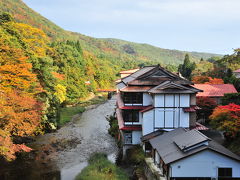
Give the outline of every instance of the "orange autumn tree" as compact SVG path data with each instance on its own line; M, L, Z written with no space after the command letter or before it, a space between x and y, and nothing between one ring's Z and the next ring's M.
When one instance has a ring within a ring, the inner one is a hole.
M209 82L204 83L207 84L224 84L224 83L223 79L219 78L213 78L209 77Z
M13 89L23 91L28 91L30 90L30 86L37 80L36 77L37 76L29 71L32 67L31 63L27 63L26 61L27 57L23 57L25 58L18 58L17 60L11 61L6 62L4 65L0 66L1 82L2 86L2 88L6 91L10 91Z
M225 132L226 137L234 138L240 135L240 105L237 105L233 103L231 103L231 104L223 106L218 106L218 107L214 109L213 113L210 117L211 121L211 124L216 128Z
M223 79L218 78L214 78L206 76L194 76L192 80L193 83L198 84L224 84L224 83Z
M198 84L202 84L208 82L209 82L209 77L207 76L194 76L192 80L193 83Z
M38 94L42 92L42 88L36 76L32 71L32 67L33 55L37 57L45 55L46 47L45 43L45 38L40 38L42 35L41 31L30 27L30 26L11 21L7 21L0 24L0 155L4 157L8 160L11 160L15 158L15 153L21 151L27 151L32 150L23 144L13 144L14 137L21 137L33 135L41 132L42 112L44 104L38 100Z
M41 113L43 104L35 98L36 93L38 93L41 88L37 80L36 75L31 72L31 63L26 63L27 57L20 58L16 58L19 55L15 54L15 59L9 60L0 66L0 110L1 108L0 117L0 155L4 156L6 159L10 160L15 158L15 153L21 151L27 151L31 150L24 145L19 145L13 144L13 136L26 136L33 135L40 128L41 118ZM19 53L19 50L14 51Z

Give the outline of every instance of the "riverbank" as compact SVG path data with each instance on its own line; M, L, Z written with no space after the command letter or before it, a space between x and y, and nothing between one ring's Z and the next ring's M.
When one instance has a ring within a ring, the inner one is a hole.
M90 97L78 103L73 106L69 106L62 108L60 108L59 113L58 126L60 127L64 126L64 125L72 120L74 115L77 115L84 112L87 109L92 108L92 105L99 105L105 102L106 102L107 98L107 94L106 93L104 94L102 93L97 95L91 94Z
M34 175L30 177L37 180L44 174L49 174L53 173L57 176L54 177L55 179L68 180L74 179L77 174L87 165L87 161L91 154L95 152L103 152L107 154L110 159L115 160L117 149L115 141L108 133L109 124L105 117L111 115L114 111L116 101L113 97L113 99L101 104L88 106L82 114L78 114L73 116L73 120L68 123L54 133L50 133L37 137L35 142L30 145L38 151L36 156L39 166L35 166L34 163L30 162L20 161L17 165L21 164L22 168L25 166L32 172L20 170L20 172L29 173L24 175L25 179L29 179L27 175L34 171L35 172L31 174L40 173L42 174L38 175ZM10 172L14 170L14 165L12 169L5 173L13 174ZM27 164L32 164L29 166L25 165Z

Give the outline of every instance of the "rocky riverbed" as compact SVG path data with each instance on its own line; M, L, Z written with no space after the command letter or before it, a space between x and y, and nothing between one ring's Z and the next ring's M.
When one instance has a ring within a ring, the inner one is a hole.
M92 153L99 152L103 152L107 154L110 160L114 161L118 150L114 139L108 134L108 130L109 126L106 116L112 115L114 111L115 103L115 98L114 98L104 103L99 105L95 105L88 107L84 113L75 115L72 121L54 133L45 134L45 135L37 137L36 141L31 145L36 149L36 157L38 164L42 164L40 166L36 166L36 168L41 168L41 173L46 174L51 174L51 172L57 172L55 176L46 176L45 180L46 179L51 179L72 180L83 168L87 166L87 161L89 157ZM38 174L35 179L41 179L42 176L37 173L32 173L31 178L34 178L34 174ZM37 172L38 170L31 167L35 171ZM26 162L22 162L23 167ZM26 178L24 179L29 179L26 173Z

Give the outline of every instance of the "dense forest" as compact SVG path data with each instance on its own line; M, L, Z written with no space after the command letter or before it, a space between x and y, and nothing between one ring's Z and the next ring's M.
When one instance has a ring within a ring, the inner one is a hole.
M13 154L15 150L10 149L12 146L11 137L16 136L24 136L35 135L41 133L52 123L56 126L56 115L59 107L65 104L72 104L87 96L91 92L95 92L97 88L110 87L115 77L115 71L113 66L109 62L104 59L99 59L91 53L82 50L79 41L71 41L51 42L42 30L38 29L26 24L15 22L11 15L4 13L0 15L0 80L1 92L0 96L1 100L0 106L1 144L1 153L7 157L12 158L11 154ZM14 148L18 151L20 148Z
M123 69L133 68L153 64L160 64L172 71L177 71L177 66L183 62L186 52L163 49L145 44L140 44L114 39L100 39L89 37L76 33L65 31L29 8L20 0L3 0L0 5L0 110L0 152L6 159L10 160L15 158L15 153L19 151L29 151L30 149L24 145L15 143L15 138L38 135L53 126L57 126L57 115L60 107L63 107L68 104L74 104L80 101L89 95L89 93L95 93L97 88L107 88L112 87L119 71ZM223 80L237 85L237 80L232 77L231 71L239 67L239 51L236 50L235 54L217 58L210 58L216 54L189 52L187 63L191 62L195 65L190 68L194 75L205 75L221 78L226 74L229 78ZM182 66L179 70L183 71L189 65ZM220 74L209 74L212 72Z

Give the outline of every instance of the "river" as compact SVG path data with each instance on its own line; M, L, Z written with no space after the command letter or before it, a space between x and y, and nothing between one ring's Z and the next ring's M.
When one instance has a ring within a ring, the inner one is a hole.
M37 137L36 141L31 145L37 149L42 149L41 153L38 153L38 161L34 160L33 162L25 162L18 160L15 165L11 165L11 169L5 170L5 176L0 174L0 178L9 179L32 179L36 180L41 179L51 180L55 179L68 180L72 180L83 168L87 166L87 161L91 154L97 152L103 152L107 154L109 159L114 162L118 149L114 140L108 133L109 124L105 117L113 114L116 101L114 96L113 99L109 100L103 104L88 107L87 110L80 115L75 115L70 123L67 124L56 132Z

